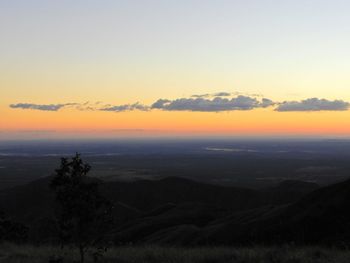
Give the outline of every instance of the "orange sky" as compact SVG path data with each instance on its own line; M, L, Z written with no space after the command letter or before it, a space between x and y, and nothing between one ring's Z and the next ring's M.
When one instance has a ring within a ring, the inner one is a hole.
M350 36L350 3L341 0L327 1L275 1L263 0L241 1L198 1L194 0L164 1L98 1L87 4L80 1L13 1L0 2L0 34L3 40L0 46L0 139L11 139L16 132L25 138L27 131L55 131L55 135L68 136L72 133L99 136L137 135L135 136L178 134L277 136L309 135L330 136L350 136L350 73ZM299 102L311 98L325 99L331 103L338 99L347 106L342 109L328 111L324 108L313 112L307 111L275 112L275 106L244 111L200 112L163 110L111 112L97 110L93 111L66 108L55 111L10 108L11 104L26 103L41 105L89 102L116 105L139 103L149 106L159 99L171 99L190 98L195 94L224 92L234 92L259 99L265 97L277 103L295 101Z
M82 132L87 135L91 133L104 135L109 134L117 136L121 134L126 135L130 133L131 137L135 132L140 136L146 136L152 134L175 134L237 135L308 135L312 134L319 135L350 135L350 123L349 112L276 112L271 109L258 109L250 111L241 111L214 113L192 112L171 112L156 110L149 112L143 112L139 111L118 113L93 111L79 111L71 109L65 109L58 112L47 112L32 110L10 109L4 109L4 113L0 127L1 131L50 131L70 133Z

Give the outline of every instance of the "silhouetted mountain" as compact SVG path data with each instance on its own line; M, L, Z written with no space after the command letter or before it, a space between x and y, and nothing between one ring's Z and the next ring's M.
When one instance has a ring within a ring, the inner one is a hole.
M349 210L350 202L350 180L344 182L318 189L293 204L277 207L272 206L235 213L225 218L213 222L205 228L191 241L201 243L205 242L225 244L270 243L290 242L304 244L340 244L349 242L350 238L350 214Z
M111 234L116 243L140 242L167 243L180 245L187 244L222 244L256 242L263 241L292 240L299 235L302 228L308 221L304 218L311 218L318 215L313 209L315 204L325 202L318 200L324 197L318 193L324 191L330 196L336 196L329 206L325 207L322 213L327 215L331 205L342 205L340 200L345 200L345 196L340 196L336 194L343 184L336 185L337 191L320 189L311 194L294 204L290 204L318 187L316 184L297 181L288 181L264 190L254 190L236 187L228 187L203 183L181 178L170 177L158 180L141 180L133 182L100 182L100 191L114 203L114 210L117 226ZM22 186L0 191L0 207L18 221L26 223L30 228L29 235L32 240L38 242L48 242L54 240L54 234L56 230L54 218L54 196L48 186L51 178L47 177ZM320 221L320 227L326 222Z
M268 188L271 191L277 192L275 191L282 192L294 192L305 193L310 192L315 190L320 187L319 186L318 184L312 182L308 182L296 180L285 180L275 186Z
M101 181L100 191L118 206L134 214L145 213L169 203L177 204L188 203L188 202L210 204L220 207L237 210L259 206L265 202L262 198L263 194L257 191L241 188L219 186L200 183L181 178L167 178L159 180L143 180L132 182L111 182L105 183ZM29 222L35 220L40 216L47 216L51 215L53 211L52 206L53 206L54 196L49 187L50 177L46 177L28 184L4 190L0 192L0 205L7 213L12 215L22 221ZM120 213L125 214L125 211Z
M262 205L266 201L262 198L263 194L257 191L243 188L233 187L227 187L202 183L183 178L173 177L169 177L158 180L141 180L133 182L110 182L102 185L103 192L112 200L118 200L143 211L149 211L169 203L177 204L188 203L201 203L208 204L223 208L238 210L245 209Z
M319 185L315 183L296 180L285 180L275 186L271 187L268 188L264 190L266 194L270 196L271 200L270 204L271 203L275 203L274 199L275 200L280 200L280 204L289 203L295 202L296 201L302 196L315 190L319 188Z
M275 220L280 221L280 225L269 232L277 232L284 233L284 235L278 234L283 238L287 238L297 242L302 241L309 243L319 242L332 243L348 242L350 239L350 180L319 189L301 199L301 200L292 205L288 206Z
M350 180L341 183L318 189L292 204L262 206L257 208L235 211L229 214L207 207L200 211L199 206L174 207L159 215L142 219L121 227L115 238L149 243L149 242L186 245L210 244L214 245L223 244L254 244L258 243L269 244L289 243L304 244L331 244L336 245L349 243L350 238L350 187ZM208 220L197 221L190 216L197 214L197 219L206 219ZM287 186L300 184L287 182Z

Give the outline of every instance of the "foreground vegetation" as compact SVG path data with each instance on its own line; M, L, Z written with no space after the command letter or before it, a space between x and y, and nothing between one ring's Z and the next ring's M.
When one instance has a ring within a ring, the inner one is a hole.
M101 258L97 262L136 263L154 263L152 262L161 263L198 263L217 263L221 262L226 263L279 263L277 262L286 263L318 263L329 262L346 263L350 262L350 250L345 250L315 247L307 247L301 248L285 246L283 247L265 247L243 248L213 247L189 248L169 248L152 246L146 247L130 247L124 247L112 248ZM24 263L28 262L35 263L46 263L58 256L64 255L64 262L75 262L79 260L79 255L72 250L66 249L62 250L58 247L21 245L21 246L10 244L2 244L0 247L0 262L13 263ZM93 257L89 257L86 262L94 262Z

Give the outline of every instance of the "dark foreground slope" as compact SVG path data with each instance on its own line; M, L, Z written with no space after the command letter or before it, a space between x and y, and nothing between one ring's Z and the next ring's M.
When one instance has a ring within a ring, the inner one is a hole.
M305 195L318 187L314 184L295 181L287 181L275 187L260 191L242 188L220 186L201 183L181 178L166 178L161 180L152 181L120 182L101 182L100 189L115 205L115 212L116 225L111 234L111 238L117 243L149 243L183 245L212 244L255 243L259 242L266 243L295 241L300 242L316 242L320 237L330 241L348 239L346 228L350 217L348 212L343 212L349 204L350 183L346 182L317 190L306 196ZM29 237L32 241L39 242L54 241L57 233L53 219L54 213L54 198L48 186L51 178L45 178L26 185L6 190L0 192L0 207L8 214L17 220L24 223L30 227ZM330 231L323 231L332 221L334 225Z
M278 205L272 203L254 208L221 213L212 207L188 206L180 205L156 215L151 215L134 221L121 227L115 236L116 240L127 241L138 241L142 243L150 243L186 245L243 245L249 245L258 243L267 244L293 243L300 244L344 245L350 242L350 180L343 182L313 191L294 203ZM165 224L175 220L176 224ZM269 195L276 195L272 191Z
M350 251L342 249L333 249L321 247L305 247L301 248L288 246L276 247L251 247L247 248L227 247L198 247L194 248L190 247L185 248L150 246L126 246L124 247L111 247L98 262L111 263L119 262L124 263L203 263L213 262L218 263L255 263L259 262L268 263L308 263L312 262L319 263L346 263L350 262ZM75 262L79 261L78 254L71 250L63 250L57 246L16 246L9 244L4 244L0 246L0 262L9 263L47 263L53 255L61 255L64 253L64 262ZM93 262L92 260L86 262Z
M315 244L340 245L348 243L350 239L350 180L316 190L295 203L289 205L278 207L268 207L233 213L233 214L225 218L212 222L201 231L192 241L200 243L204 241L212 243L230 244L269 243L291 242L299 244Z

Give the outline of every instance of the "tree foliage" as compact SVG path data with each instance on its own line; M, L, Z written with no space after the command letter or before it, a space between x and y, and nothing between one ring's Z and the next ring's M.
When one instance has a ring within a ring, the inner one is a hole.
M14 221L7 217L5 215L3 212L0 212L0 241L22 242L24 242L27 238L28 228L22 224Z
M100 194L98 187L100 183L96 180L87 176L91 168L90 165L83 162L78 153L72 159L62 158L60 168L56 169L55 175L50 184L56 195L56 215L60 233L62 244L71 244L76 245L79 249L81 257L81 262L84 262L84 256L87 249L93 247L104 248L106 243L106 234L112 222L112 204Z

